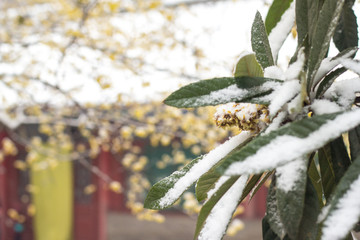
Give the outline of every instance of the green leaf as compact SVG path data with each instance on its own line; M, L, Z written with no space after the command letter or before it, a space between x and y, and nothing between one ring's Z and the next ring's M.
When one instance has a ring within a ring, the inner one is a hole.
M337 25L345 0L326 0L321 9L320 13L315 29L314 34L311 40L311 44L312 44L309 55L308 70L307 78L308 80L308 92L310 92L313 82L315 75L322 61L326 54L327 54L331 38L333 35Z
M278 211L281 221L284 227L285 231L291 239L296 239L299 232L299 228L301 220L303 213L305 194L306 189L307 169L307 159L301 158L282 166L276 170L277 181L276 182L276 195Z
M274 65L274 62L269 42L264 23L262 19L261 14L257 12L252 26L251 35L251 40L252 48L256 55L256 57L258 61L261 65L263 69L270 66Z
M237 77L247 76L254 77L263 77L263 71L260 65L257 61L254 53L250 53L250 54L245 55L240 58L236 65L234 76Z
M316 240L317 238L318 232L318 228L317 219L320 212L320 208L317 190L315 188L312 184L312 183L308 178L306 186L305 200L303 214L299 229L300 229L298 237L295 239L300 240Z
M269 34L271 31L277 24L281 19L281 18L284 13L289 7L292 1L294 0L274 0L268 11L265 21L265 25L267 34Z
M360 185L360 157L357 157L353 162L340 181L335 190L330 203L328 211L324 213L325 217L323 222L323 226L322 233L323 239L341 239L345 238L350 231L356 224L360 216L360 209L358 205L358 200ZM334 229L341 229L341 231L334 231ZM346 217L346 221L344 220Z
M360 109L351 111L320 115L309 118L305 118L285 125L267 134L259 136L242 148L226 156L223 160L222 165L217 168L218 171L227 175L253 174L271 170L279 166L283 165L304 155L312 152L323 146L328 142L338 137L343 133L357 126L360 122ZM281 149L281 151L274 151L274 149Z
M352 0L346 0L345 3L344 7L342 11L338 26L336 28L333 38L335 45L338 49L340 51L342 51L347 48L352 47L358 46L358 29L356 16L352 8L354 1Z
M342 137L339 137L334 140L322 148L319 152L319 160L322 180L325 198L328 200L334 188L340 180L344 174L351 163L345 146Z
M360 156L360 126L357 127L353 129L354 130L349 131L349 141L350 145L351 159L353 160Z
M334 170L332 166L331 156L331 152L330 147L327 145L320 149L319 150L319 161L320 169L323 191L326 200L327 199L328 199L332 192L334 187L335 187L335 175Z
M281 85L281 80L257 77L244 77L234 78L230 77L228 78L218 78L196 82L183 87L173 93L165 99L164 103L168 105L180 108L184 107L187 108L193 107L212 106L232 102L252 102L256 103L267 104L269 101L260 97L270 94L276 87Z
M331 86L337 78L345 72L347 71L347 69L343 67L339 68L337 68L337 69L327 74L324 79L320 82L319 86L316 92L316 98L321 98L325 93Z
M160 203L160 200L168 194L169 190L173 188L175 184L179 179L183 178L190 169L200 161L203 157L198 157L192 161L180 170L175 172L169 176L161 180L154 185L150 190L146 198L144 203L144 207L150 209L163 209L172 205L181 195L169 203L163 204ZM193 182L189 184L189 188L193 183Z
M296 3L296 18L298 37L298 46L299 44L300 46L308 35L308 40L310 44L313 37L313 34L316 24L318 20L319 12L323 3L323 0L297 0ZM307 49L305 52L308 53ZM305 46L307 46L306 43Z
M322 183L321 178L316 166L316 157L318 157L318 154L317 154L309 161L311 161L308 170L308 176L310 179L314 187L317 194L317 197L319 201L319 204L322 208L324 204L323 201L323 194Z
M225 233L228 225L237 206L248 178L247 176L243 176L239 177L230 177L218 190L203 206L200 212L197 223L195 233L194 239L197 239L199 235L205 234L201 239L210 239L209 237L211 234L212 239L220 239ZM217 223L217 228L220 228L220 231L212 231L214 221Z
M200 202L206 200L208 196L208 191L214 188L216 183L219 179L221 176L220 174L213 170L211 170L205 174L202 176L201 176L196 185L196 196L198 201Z

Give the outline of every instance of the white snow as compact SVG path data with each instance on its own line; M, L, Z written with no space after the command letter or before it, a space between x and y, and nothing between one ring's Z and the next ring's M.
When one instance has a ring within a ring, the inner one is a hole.
M238 88L236 84L234 84L225 88L215 91L212 92L208 95L201 96L195 99L196 100L192 99L186 100L190 103L202 105L202 104L215 101L218 102L223 102L230 101L235 98L241 98L246 96L247 95L249 91L247 90L242 89Z
M300 93L287 104L287 109L290 114L292 114L292 113L301 111L302 107L302 97L301 93Z
M274 130L278 129L280 126L280 125L283 121L287 115L287 112L283 111L284 112L280 112L272 121L265 131L265 134L269 133Z
M299 76L302 70L306 59L305 58L304 48L301 48L298 53L297 60L298 61L296 61L290 65L289 66L285 73L285 79L288 80L299 79Z
M228 102L232 102L236 99L246 98L253 88L250 88L249 90L238 88L236 84L234 84L225 88L215 91L211 92L210 94L201 96L196 98L197 99L191 98L184 101L184 104L201 105L211 102L216 102L221 103ZM258 87L253 87L258 89L254 89L256 90L266 92L266 91L279 88L280 85L281 87L281 83L274 81L268 81ZM272 93L261 98L262 99L264 99L268 101L272 99Z
M324 145L328 141L337 137L342 133L347 131L355 127L360 124L360 109L356 109L342 114L336 117L333 121L329 121L321 126L318 130L314 131L305 138L301 138L290 135L284 135L276 137L269 143L265 145L254 154L244 159L238 159L239 161L232 163L225 172L226 175L230 175L253 174L276 168L294 160L310 152L315 150Z
M352 60L352 59L345 58L341 58L340 61L341 64L348 69L349 69L359 75L360 75L360 62Z
M314 82L315 84L327 73L336 66L341 63L344 65L343 62L348 62L349 59L348 58L357 52L355 51L357 50L352 50L340 57L330 57L323 59L319 68L314 78Z
M360 215L360 176L351 184L350 188L343 196L336 205L335 208L336 210L331 213L325 220L324 225L322 239L325 240L331 239L332 240L340 240L346 237L354 225L358 222Z
M273 94L274 97L271 102L269 106L269 108L270 116L274 116L283 106L285 104L293 98L300 92L301 88L301 86L298 80L292 80L288 81L285 81L283 85L274 91Z
M269 78L277 79L282 80L286 79L283 71L280 67L276 66L270 66L264 69L264 77Z
M247 140L252 134L243 130L241 133L231 138L224 143L219 146L211 151L207 154L188 171L185 175L178 179L174 186L168 191L166 195L159 200L159 205L162 207L168 206L178 199L185 190L191 185L202 175L208 171L219 161L229 153L240 144Z
M273 59L276 61L279 51L282 45L286 39L289 34L289 33L294 25L295 19L295 1L293 1L289 8L285 11L281 18L281 19L277 24L272 30L269 35L269 41L273 56Z
M334 82L330 88L325 92L325 98L330 99L330 100L334 98L337 99L337 103L341 105L342 107L346 108L350 108L354 101L356 96L355 95L356 92L360 92L360 78L356 78L354 79L350 79L338 81Z
M296 183L300 180L307 168L307 161L303 158L299 158L295 160L277 168L276 171L276 175L277 177L276 182L276 186L283 191L288 192L294 190Z
M334 102L330 101L326 99L316 99L311 106L311 108L314 112L315 114L319 115L323 114L339 112L345 109L342 108Z
M318 223L320 223L327 217L331 207L331 205L327 205L323 207L318 217L317 222Z
M211 198L225 182L229 179L231 178L228 176L221 176L215 184L214 188L210 189L207 194L207 200Z
M232 217L233 213L237 206L240 198L242 195L243 190L247 182L248 176L245 175L240 177L222 197L213 208L211 212L206 220L198 238L200 240L216 240L221 239L225 232L227 226L229 222Z

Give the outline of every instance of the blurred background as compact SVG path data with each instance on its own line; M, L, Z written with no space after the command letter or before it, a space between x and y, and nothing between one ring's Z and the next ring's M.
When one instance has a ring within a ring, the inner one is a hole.
M250 39L251 24L257 10L265 17L270 1L264 0L26 0L1 0L0 5L0 240L94 240L117 239L131 240L146 239L192 239L200 206L195 199L192 188L182 197L174 208L160 212L143 209L143 202L149 188L157 181L173 172L193 158L214 148L229 136L237 133L238 129L222 129L215 126L213 118L214 108L187 109L183 110L165 106L162 101L168 94L181 86L201 79L230 76L237 58L242 52L251 50ZM231 224L228 231L228 239L261 239L261 218L265 211L266 189L261 189L251 203L237 209L238 216ZM286 47L279 63L285 65L295 49ZM290 35L284 46L291 46L296 36Z

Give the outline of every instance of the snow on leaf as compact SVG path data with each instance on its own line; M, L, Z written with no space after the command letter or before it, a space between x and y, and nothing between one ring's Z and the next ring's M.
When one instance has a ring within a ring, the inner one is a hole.
M360 215L360 159L359 157L354 160L352 165L350 166L348 170L339 183L333 195L333 199L330 203L330 208L327 208L321 215L321 219L325 214L326 217L323 223L324 227L322 231L322 239L327 240L325 239L339 240L343 239L347 236L354 225L358 222Z
M289 65L289 66L285 73L285 79L288 80L299 79L299 76L304 66L306 58L305 59L304 47L303 47L298 50L297 59L296 61Z
M275 116L278 111L282 108L282 106L292 99L300 92L301 88L301 86L298 80L289 80L291 81L286 81L282 86L275 90L272 94L274 96L273 99L270 104L269 107L270 116Z
M307 166L307 158L302 157L295 160L277 168L275 173L277 177L276 180L276 197L278 205L278 209L281 220L287 233L291 239L295 239L299 232L299 227L302 217L304 205L305 194L306 188Z
M277 168L276 171L276 175L277 179L276 184L277 188L285 192L293 191L296 185L296 184L302 176L303 174L306 170L307 169L306 162L303 158L300 158L295 160Z
M230 102L252 102L253 98L256 101L262 101L259 97L265 96L271 93L273 90L281 85L281 80L258 77L241 77L233 78L229 77L227 78L218 78L196 82L183 87L171 94L164 102L165 104L176 107L197 107L222 104ZM263 101L258 103L264 103Z
M273 59L277 59L277 56L282 45L286 39L294 25L295 19L295 1L293 1L290 6L285 12L282 16L280 21L277 24L271 31L269 35L269 41L273 56Z
M239 150L232 153L227 156L221 166L219 166L218 171L223 172L227 175L231 175L252 174L259 173L270 170L283 165L315 150L341 135L343 133L355 127L360 124L360 108L352 111L330 114L319 115L311 118L307 118L294 122L288 124L267 134L259 136Z
M229 180L230 177L228 176L221 176L215 184L214 188L209 190L207 194L207 199L210 199L218 190L227 180Z
M338 105L334 102L330 101L326 99L317 99L312 103L311 108L314 112L314 113L319 115L323 114L332 113L338 112L344 110Z
M234 211L235 210L242 195L243 190L247 182L248 176L241 176L231 187L221 198L212 209L203 226L198 238L199 240L220 239L225 234L227 226L230 221Z
M352 48L342 52L336 56L334 57L330 57L323 59L317 72L315 75L314 80L314 85L317 85L318 83L327 73L345 60L345 61L352 56L357 52L357 48ZM358 67L359 69L359 73L360 71L360 67Z
M343 66L359 75L360 75L360 62L355 60L349 59L340 59L340 62Z
M239 145L244 142L251 137L251 133L244 131L236 136L231 138L224 143L208 153L204 156L197 159L192 162L179 171L174 172L173 174L168 177L163 179L154 185L150 190L144 204L145 208L158 209L163 209L172 205L182 194L185 190L189 187L201 176L207 172L217 163L235 148Z
M324 94L325 98L332 100L335 100L338 104L347 109L349 109L354 102L354 101L356 97L355 93L360 91L360 78L357 78L353 79L349 79L336 82L334 82L330 88Z

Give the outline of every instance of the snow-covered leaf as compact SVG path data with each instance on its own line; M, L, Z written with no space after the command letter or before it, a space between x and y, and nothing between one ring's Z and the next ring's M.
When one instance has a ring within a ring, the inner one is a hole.
M202 156L194 160L180 170L161 180L151 188L145 200L144 205L145 208L156 209L163 209L170 206L197 180L204 174L207 172L217 163L234 149L252 136L249 132L244 131L236 136L231 138L204 156Z
M195 239L197 238L200 240L221 239L226 232L227 227L238 204L244 188L249 177L245 175L240 177L232 177L221 187L219 189L204 205L201 210L198 220L196 228Z
M219 166L218 171L230 175L253 174L271 170L312 152L323 146L328 142L338 137L343 133L359 125L360 123L360 108L352 111L320 115L310 118L306 118L287 124L282 127L267 134L258 136L253 140L241 149L230 154L223 160L224 162Z
M342 60L352 58L354 57L358 49L357 47L353 47L342 51L342 52L333 57L326 58L322 60L319 68L314 78L313 84L314 88L318 85L318 84L324 77L326 75L334 68L339 64L340 64Z
M340 240L345 238L353 227L358 221L360 217L360 200L359 202L360 194L360 157L357 157L353 162L343 177L340 181L335 190L329 207L328 212L324 212L326 216L323 222L322 237L321 239L325 240L329 239L336 240Z
M325 93L331 86L337 78L345 72L346 72L346 69L342 67L328 73L320 83L319 86L316 91L316 98L318 98L322 97Z
M295 239L302 240L316 240L318 235L319 228L317 223L317 219L320 212L319 198L317 196L317 192L310 180L309 179L307 180L306 189L304 207L303 214L299 228L299 233L297 238Z
M321 62L325 56L328 50L331 38L332 37L338 22L339 17L340 17L345 0L326 0L321 9L317 23L315 29L314 34L311 40L312 45L309 53L308 72L307 76L308 82L308 93L313 86L313 82L315 75L318 70L320 66Z
M350 109L353 104L356 97L356 93L360 91L360 80L359 78L356 78L352 79L348 79L340 81L335 81L331 86L325 93L324 96L325 98L335 102L339 105L345 109Z
M276 196L279 215L282 223L286 232L291 239L296 239L299 232L299 228L303 212L305 195L306 188L307 170L307 158L299 158L280 167L276 168Z
M276 188L275 186L276 182L276 178L273 178L269 189L268 192L266 204L266 217L269 225L272 230L276 235L282 239L284 238L286 234L285 227L282 222L279 212L278 203L277 205Z
M265 25L267 34L269 34L272 30L278 23L281 19L281 18L284 13L289 7L293 0L274 0L268 11L265 21Z
M236 77L248 76L253 77L263 77L264 75L263 71L260 65L256 59L255 54L253 53L248 53L248 54L241 56L238 61L235 68L234 75Z
M281 240L279 236L272 230L269 223L268 216L266 215L262 220L262 239L265 240Z
M340 61L343 66L348 69L354 72L359 75L360 75L360 61L356 60L348 59L341 59L341 61Z
M301 88L300 82L297 80L292 80L288 81L285 81L283 85L274 91L273 96L274 96L269 106L269 110L270 116L271 117L275 116L282 107L288 102L292 99L300 92Z
M345 1L345 4L337 27L334 34L333 39L335 45L338 49L340 51L350 47L358 46L358 29L356 16L352 8L354 1Z
M293 2L286 10L284 14L282 14L281 19L272 30L269 35L269 42L275 63L277 62L277 57L281 47L285 41L294 25L295 21L295 2ZM282 0L278 2L285 2Z
M268 103L269 99L264 98L264 101L260 98L269 94L275 89L281 85L282 81L274 79L255 77L244 77L234 78L231 77L227 78L217 78L208 80L204 80L187 85L174 92L168 97L165 99L164 103L168 105L181 108L182 107L188 108L222 104L230 102L251 102L264 104Z
M256 58L261 65L263 69L270 66L274 65L274 62L269 42L264 23L262 19L261 14L257 12L252 26L251 33L251 39L252 49L255 53L256 54Z
M195 232L194 239L196 239L200 233L208 216L213 208L221 198L229 189L239 178L238 176L234 176L236 177L231 177L226 179L216 190L215 194L212 194L212 195L204 205L203 205L198 218Z

